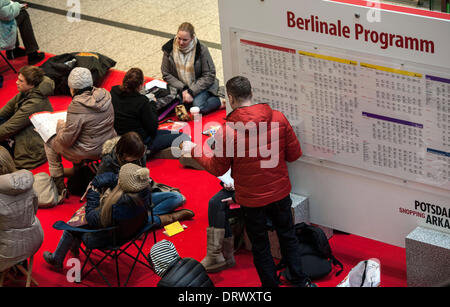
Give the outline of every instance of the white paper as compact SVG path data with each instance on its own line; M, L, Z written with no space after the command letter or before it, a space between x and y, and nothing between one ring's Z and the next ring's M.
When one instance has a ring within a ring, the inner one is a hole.
M152 89L152 88L156 87L164 89L167 89L167 83L164 82L160 80L155 79L145 84L145 89L148 90Z
M223 175L218 177L223 183L229 185L233 185L234 187L234 180L231 176L231 168Z
M30 120L36 130L46 143L49 139L56 134L56 128L58 120L66 121L67 112L56 112L52 113L48 112L39 112L41 113L36 113L30 116Z

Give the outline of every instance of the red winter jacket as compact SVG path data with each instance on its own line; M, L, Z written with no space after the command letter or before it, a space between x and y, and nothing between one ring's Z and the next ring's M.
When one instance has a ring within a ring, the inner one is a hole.
M287 196L292 191L286 162L292 162L298 159L302 154L299 142L289 122L281 112L272 109L266 104L256 104L248 107L237 108L227 116L226 121L215 135L215 147L213 151L201 153L201 146L196 146L192 153L195 159L210 173L216 176L223 175L231 166L235 189L235 198L238 204L249 207L261 207L277 201Z

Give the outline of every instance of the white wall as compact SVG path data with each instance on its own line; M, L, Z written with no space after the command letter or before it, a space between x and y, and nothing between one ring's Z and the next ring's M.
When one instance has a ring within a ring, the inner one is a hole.
M388 57L394 59L400 69L403 62L412 67L417 64L445 76L450 76L450 21L387 11L377 11L375 17L381 17L380 22L369 22L366 15L373 8L355 6L317 0L219 0L224 76L225 82L239 72L234 31L256 32L275 40L314 44L348 50L349 54L356 52L375 57ZM418 225L450 232L450 227L446 226L450 219L432 212L423 212L423 208L450 210L450 190L410 181L309 157L305 157L290 165L290 175L293 186L293 192L309 196L311 222L403 247L405 236ZM368 29L434 41L435 46L434 54L392 47L381 49L379 44L357 40L354 35L355 22ZM307 18L311 15L318 16L320 20L335 23L339 20L351 29L351 38L338 37L287 27L287 11L291 11L298 17ZM415 207L415 201L424 202L421 209ZM434 219L435 226L429 224ZM356 19L355 13L361 17ZM402 209L412 210L406 212Z

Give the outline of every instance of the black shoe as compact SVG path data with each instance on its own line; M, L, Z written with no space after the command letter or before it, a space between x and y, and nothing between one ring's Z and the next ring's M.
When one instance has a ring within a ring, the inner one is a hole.
M29 65L33 65L38 63L44 59L45 57L45 53L43 52L35 52L28 55L28 63Z
M55 261L53 256L51 252L46 251L43 253L43 257L46 262L51 265L55 268L58 269L62 269L62 263L58 263Z
M26 51L24 49L20 48L16 48L12 50L7 50L6 53L7 59L12 60L16 58L25 56L26 55Z

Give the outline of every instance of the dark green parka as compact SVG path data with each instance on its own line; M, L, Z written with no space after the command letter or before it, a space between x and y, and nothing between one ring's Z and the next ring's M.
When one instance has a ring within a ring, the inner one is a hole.
M20 169L32 169L46 162L46 156L44 148L44 142L31 123L29 118L32 114L45 111L53 111L52 105L47 97L53 94L54 88L54 81L45 76L42 82L37 86L26 92L18 94L7 103L4 107L0 109L0 117L8 119L4 124L0 125L0 141L4 141L8 138L13 138L15 141L14 156L16 167Z

